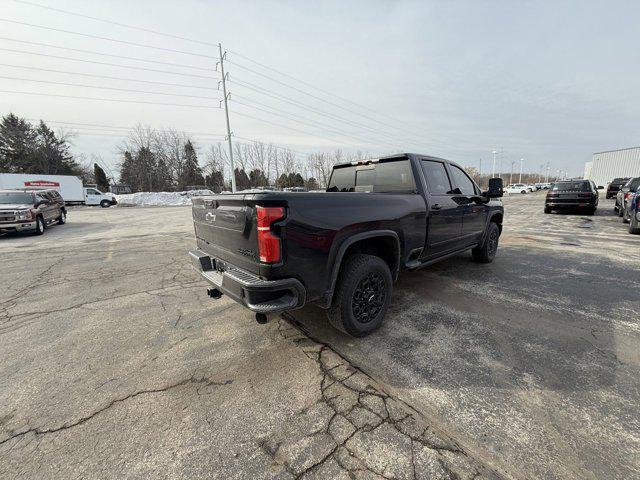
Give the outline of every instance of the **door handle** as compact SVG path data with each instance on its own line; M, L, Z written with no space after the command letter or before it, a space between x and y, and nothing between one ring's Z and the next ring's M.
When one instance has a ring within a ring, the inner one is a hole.
M440 210L442 208L439 204L435 204L430 208L433 210Z

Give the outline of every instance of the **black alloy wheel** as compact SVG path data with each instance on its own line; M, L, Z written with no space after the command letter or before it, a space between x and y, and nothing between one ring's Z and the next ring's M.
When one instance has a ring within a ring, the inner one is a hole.
M376 272L371 272L361 279L354 292L352 302L352 312L355 320L361 323L368 323L375 319L382 309L385 303L386 297L386 287L384 279L380 273Z

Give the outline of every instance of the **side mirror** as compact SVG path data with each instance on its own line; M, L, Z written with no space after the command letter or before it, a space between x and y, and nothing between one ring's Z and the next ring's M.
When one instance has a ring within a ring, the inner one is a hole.
M499 198L503 196L503 182L502 178L491 178L489 180L489 184L488 191L484 194L490 198Z

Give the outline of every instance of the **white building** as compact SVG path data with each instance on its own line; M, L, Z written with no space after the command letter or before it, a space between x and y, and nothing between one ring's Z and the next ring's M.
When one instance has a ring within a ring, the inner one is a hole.
M605 185L615 178L640 176L640 147L629 148L602 152L594 153L592 162L588 162L585 166L585 178L593 180L598 185Z

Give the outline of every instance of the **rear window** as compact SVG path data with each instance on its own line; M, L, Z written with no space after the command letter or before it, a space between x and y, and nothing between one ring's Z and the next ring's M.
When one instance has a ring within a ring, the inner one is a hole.
M7 192L3 193L0 193L0 204L33 204L33 197L30 193L14 192Z
M385 193L414 193L415 185L409 160L400 160L375 163L367 165L350 165L334 168L327 190L329 192L362 192Z
M582 181L578 182L558 182L553 185L553 191L589 191L591 190L589 182Z

